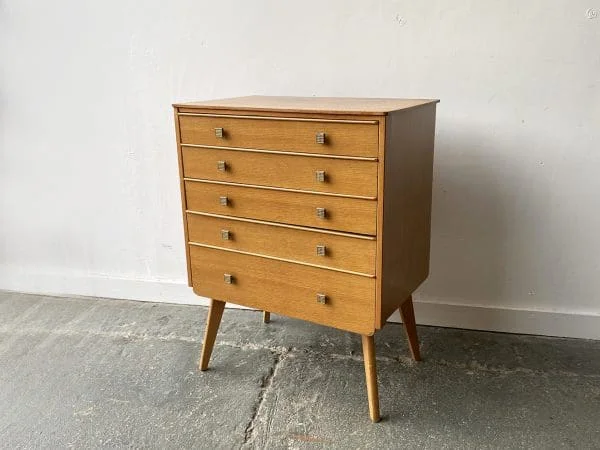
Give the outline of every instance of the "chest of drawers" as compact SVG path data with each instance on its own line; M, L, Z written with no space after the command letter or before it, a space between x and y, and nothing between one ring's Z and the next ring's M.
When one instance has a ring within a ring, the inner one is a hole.
M379 421L379 406L373 337L394 311L399 310L414 360L420 359L411 294L428 277L429 265L431 199L436 100L273 97L256 96L174 105L189 283L195 293L211 299L199 369L206 370L226 301L264 311L265 323L273 312L360 334L362 338L370 418Z

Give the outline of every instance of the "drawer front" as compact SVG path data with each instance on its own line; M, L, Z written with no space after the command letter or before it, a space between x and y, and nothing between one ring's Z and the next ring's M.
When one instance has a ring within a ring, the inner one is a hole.
M251 152L191 147L182 147L184 177L240 183L280 187L303 190L335 193L375 198L377 194L377 161L350 160Z
M375 266L376 240L301 229L201 215L187 213L188 238L192 242L263 255L355 272L375 276Z
M207 248L190 245L190 251L193 289L196 294L203 296L285 315L362 334L372 334L374 330L375 300L375 279L361 276L337 272L221 250ZM317 302L318 294L325 294L325 304ZM226 282L226 275L231 275L231 285Z
M376 201L316 194L281 191L193 181L185 181L186 202L188 210L200 212L255 219L370 235L376 235ZM319 216L320 211L324 213L324 217Z
M257 149L368 157L378 157L378 123L349 123L312 121L234 118L223 116L191 116L179 115L179 122L181 143L188 144ZM318 133L325 133L323 143L316 142ZM217 130L223 130L220 134Z

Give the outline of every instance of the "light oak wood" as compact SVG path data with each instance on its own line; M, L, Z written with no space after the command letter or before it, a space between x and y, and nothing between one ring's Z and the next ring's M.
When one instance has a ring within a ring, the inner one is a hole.
M228 249L221 247L211 246L206 244L202 244L191 242L188 244L191 246L220 250L224 252L228 252L258 257L265 259L296 264L309 267L320 269L328 270L336 272L354 275L370 278L375 278L370 275L357 272L348 271L340 269L323 266L299 261L286 259L262 254L241 251L239 250Z
M266 186L249 184L226 182L228 181L221 181L193 178L184 178L184 181L197 182L201 182L213 184L226 185L251 188L264 190L275 191L298 193L321 195L328 196L350 198L369 200L376 200L376 197L365 197L353 196L339 193L310 191L288 188L273 186Z
M179 124L177 110L175 110L174 117L178 159L178 164L180 179L180 189L181 201L183 216L183 221L184 235L187 241L188 232L187 228L186 211L187 207L185 193L182 149L179 143L180 141L180 137ZM190 260L188 248L186 244L186 256L187 270L188 286L192 287L191 271Z
M217 110L221 109L243 111L247 110L254 111L269 111L278 113L287 112L299 112L333 114L341 114L382 115L394 111L408 109L431 103L437 103L439 100L421 99L401 99L379 98L303 97L259 96L247 96L234 98L175 104L174 106L193 108L207 108Z
M185 181L187 209L194 211L256 219L275 222L292 223L305 226L372 235L376 233L376 201L332 196L327 195L290 192L193 181ZM326 218L317 217L316 208L326 208ZM220 204L220 196L226 196L228 200L226 207Z
M421 360L411 294L428 275L431 207L431 192L436 100L291 98L258 96L175 105L183 209L186 215L185 230L189 281L198 295L221 299L221 311L211 308L213 337L207 339L206 368L225 301L263 310L263 322L270 321L270 311L361 334L370 414L374 422L380 419L373 333L385 325L387 318L398 308L414 360ZM316 181L316 170L324 170L329 176L326 183ZM316 133L325 131L327 144L317 144ZM316 245L326 245L326 256L317 255ZM326 208L326 219L317 217L316 208ZM225 161L227 170L217 171L217 161ZM216 137L215 128L224 128L224 138ZM221 230L229 230L231 239L222 239ZM227 196L226 206L220 205L220 196Z
M291 151L266 150L256 149L237 148L224 146L215 146L191 144L182 144L181 147L213 149L253 153L263 153L275 155L302 156L316 158L337 159L359 161L377 161L377 157L347 156L349 155L336 155L317 153L307 153Z
M406 333L412 357L416 361L420 361L421 359L414 311L412 296L410 296L400 306L399 311L402 323Z
M191 147L184 147L182 149L184 177L237 183L281 187L309 191L326 192L367 197L377 197L377 161L366 161L283 155L263 152L259 153L241 151ZM317 171L324 171L324 181L317 181ZM225 164L225 170L219 170L218 165L219 160Z
M373 335L362 335L362 344L367 391L370 417L373 422L379 422L380 420L379 400L375 352L374 337Z
M179 115L181 144L192 144L241 148L252 148L266 150L292 151L310 153L326 153L336 155L365 156L376 156L378 145L378 124L337 123L323 122L289 121L269 120L250 118L231 118L226 116L216 117L203 117ZM317 144L316 135L321 132L326 133L325 144ZM223 137L219 138L215 133L216 128L223 128Z
M274 115L265 114L265 115L256 114L250 115L245 114L243 115L232 113L223 114L222 112L186 112L179 110L179 116L206 117L221 118L226 117L230 119L261 119L273 121L309 122L326 123L359 124L378 124L378 118L361 119L361 118L352 117L344 119L338 119L328 116L324 118L308 117L296 117L292 116L286 117L280 114Z
M189 241L219 247L275 257L371 275L375 273L376 240L327 233L311 229L297 229L261 223L256 223L227 218L193 214L187 215ZM325 246L325 252L323 256L318 255L317 246ZM227 232L224 240L223 231Z
M385 158L380 161L380 177L383 170L383 216L378 225L378 237L381 241L381 277L377 295L377 328L383 327L387 319L417 288L429 275L429 266L433 163L436 107L434 103L417 108L390 114L386 118Z
M303 231L311 231L326 234L336 235L357 238L357 239L376 240L375 236L364 235L332 230L316 229L304 226L289 224L285 223L264 221L256 219L247 218L231 216L226 216L204 212L198 212L189 210L185 212L188 214L204 215L219 218L261 224L281 227Z
M360 122L371 123L379 121L383 116L351 114L312 113L297 111L292 112L280 111L242 110L219 108L221 109L212 109L208 107L194 107L178 106L176 108L179 114L188 115L214 115L223 116L223 115L235 117L241 115L245 117L271 117L277 119L281 118L290 119L307 119L311 121L344 121L350 123L358 121Z
M374 305L375 283L374 279L268 259L203 247L191 246L190 251L194 284L193 289L199 295L211 298L220 298L226 301L261 310L303 319L317 323L362 334L372 334L374 330ZM326 304L317 303L317 297L319 293L327 295ZM233 283L227 284L224 280L224 274L232 275Z
M200 370L204 371L208 368L208 364L211 356L215 341L217 332L219 327L225 306L225 302L219 300L211 299L207 319L201 355L199 365Z
M377 238L376 275L376 327L380 328L381 320L381 302L382 280L382 270L383 238L382 240L384 219L383 221L384 206L386 199L384 188L385 172L386 128L386 116L380 121L379 134L378 165L379 163L377 185L378 190L377 215Z

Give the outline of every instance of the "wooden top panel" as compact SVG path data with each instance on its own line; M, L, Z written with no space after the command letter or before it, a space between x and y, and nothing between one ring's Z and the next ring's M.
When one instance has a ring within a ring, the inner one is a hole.
M385 98L359 98L337 97L292 97L270 96L248 96L234 98L185 103L177 103L172 106L179 107L218 110L240 110L274 112L302 112L326 114L385 115L389 112L412 108L432 103L436 103L440 100L432 99L407 99Z

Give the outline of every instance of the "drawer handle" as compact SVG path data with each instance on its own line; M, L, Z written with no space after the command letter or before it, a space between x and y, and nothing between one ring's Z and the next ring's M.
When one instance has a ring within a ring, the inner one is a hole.
M225 273L224 276L224 282L227 284L233 284L234 282L234 277L230 274Z
M327 173L323 170L317 170L315 173L315 178L317 182L325 182L327 177L326 174Z
M221 232L221 236L222 240L231 240L232 238L232 236L229 230L222 229Z
M323 305L327 303L327 295L322 293L317 293L316 296L317 303L322 304L324 304Z
M316 210L316 216L321 219L325 219L327 217L327 213L326 209L321 207L317 207Z
M229 202L229 200L227 196L220 196L219 198L219 202L221 206L228 206Z
M316 135L316 143L319 144L325 144L326 142L326 133L324 132L318 132Z
M325 245L317 245L316 248L316 252L317 256L326 256L327 250Z
M227 169L227 163L224 161L217 161L217 169L222 172L225 172Z
M224 136L224 129L222 127L218 127L214 129L215 131L215 136L218 138L223 138Z

